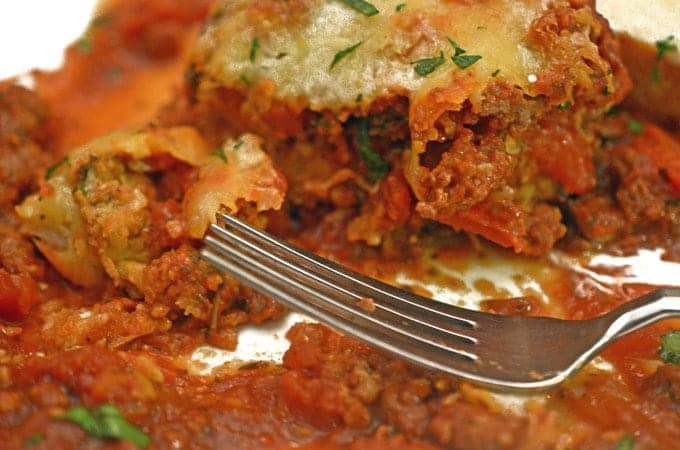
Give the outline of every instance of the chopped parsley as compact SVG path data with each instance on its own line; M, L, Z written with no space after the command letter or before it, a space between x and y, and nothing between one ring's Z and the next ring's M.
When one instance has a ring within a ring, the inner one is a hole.
M363 42L364 41L360 41L355 44L340 51L335 54L330 66L330 70L331 69L339 62L359 47Z
M372 4L364 0L342 0L345 4L368 17L372 16L379 13L379 10Z
M395 9L397 12L401 12L406 6L406 3L401 3L397 5Z
M618 105L613 105L605 114L606 117L614 117L618 116L621 112L622 111L620 106Z
M634 448L634 441L632 436L628 434L625 434L618 442L614 450L633 450Z
M660 78L660 62L667 53L675 52L679 51L678 50L677 44L674 42L675 38L672 34L664 39L656 41L655 44L657 52L656 55L654 65L652 72L652 82L658 82Z
M368 177L369 181L376 181L385 177L388 173L390 169L390 165L383 159L381 155L377 153L371 148L368 132L369 126L367 118L362 118L358 120L357 134L358 144L358 151L364 163L369 170Z
M610 89L608 85L605 85L602 91L603 95L607 96L611 94L611 93Z
M355 101L355 103L361 103L363 100L363 93L359 93L356 98Z
M108 404L103 404L96 408L94 412L82 406L77 406L70 409L62 418L75 423L81 427L86 432L94 437L116 439L128 441L140 448L145 448L150 444L150 439L145 433L135 426L129 423L121 414L115 406Z
M53 165L48 167L45 172L44 179L48 181L51 177L59 167L68 162L68 157L65 157Z
M43 433L38 432L29 436L24 440L23 445L24 448L29 447L35 446L36 445L43 441L45 437Z
M674 364L680 365L680 330L676 330L661 336L661 342L660 357L664 362Z
M494 77L495 77L500 73L500 69L497 69L493 72L492 72L491 76Z
M249 52L249 61L254 62L256 58L257 53L260 48L260 42L258 38L259 37L254 37L251 42L251 44Z
M241 74L239 77L240 81L243 82L246 87L250 87L251 85L251 81L245 74Z
M460 47L454 40L449 37L446 38L454 49L454 55L450 57L454 63L461 69L465 69L469 67L475 63L482 58L480 55L471 55L467 54L466 50Z
M78 39L75 44L78 52L84 55L91 53L93 46L92 40L90 36L86 35Z
M465 69L472 65L482 58L480 55L455 55L451 57L451 58L456 65L461 69Z
M644 128L644 124L634 119L630 119L629 121L628 119L628 127L630 131L634 134L639 134L643 132Z
M571 103L567 101L568 102L564 102L557 105L557 109L563 111L567 110L571 107Z
M234 151L235 150L239 150L237 149L241 148L244 143L244 142L241 138L240 140L236 142L233 146Z
M440 66L445 62L444 54L440 50L440 54L438 57L426 58L415 61L411 64L415 64L414 69L417 74L421 76L425 76L433 72Z
M226 163L228 160L223 148L221 147L219 148L217 148L213 153L213 155L218 157L223 161Z

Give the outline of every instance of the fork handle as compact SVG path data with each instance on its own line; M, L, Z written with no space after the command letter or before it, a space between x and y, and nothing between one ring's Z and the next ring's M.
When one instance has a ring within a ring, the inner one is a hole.
M624 304L620 307L600 317L600 319L611 323L606 333L609 336L618 338L662 319L672 317L680 316L680 288L666 288L656 290Z

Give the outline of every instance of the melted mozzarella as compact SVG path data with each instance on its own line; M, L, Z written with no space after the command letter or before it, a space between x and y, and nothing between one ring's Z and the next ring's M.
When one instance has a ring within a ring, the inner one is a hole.
M486 85L496 70L499 76L529 91L531 83L541 65L540 55L525 44L525 34L531 22L542 14L546 8L541 0L491 0L475 2L456 1L410 0L400 12L395 10L400 1L382 0L371 1L381 12L370 17L365 16L338 0L308 1L304 14L286 21L284 26L275 26L267 20L252 21L254 2L240 0L226 3L222 15L209 26L199 42L196 58L209 78L220 85L240 89L251 83L266 79L275 82L278 98L292 100L305 99L313 109L353 107L359 94L368 99L396 93L408 95L449 82L453 73L463 71L449 58L455 52L447 38L452 39L470 55L479 55L483 58L465 70L466 74L472 73L480 86ZM415 72L413 61L438 56L444 52L445 62L431 74L422 77ZM331 68L331 63L337 53L360 42L359 46ZM256 38L260 44L251 60L251 45Z

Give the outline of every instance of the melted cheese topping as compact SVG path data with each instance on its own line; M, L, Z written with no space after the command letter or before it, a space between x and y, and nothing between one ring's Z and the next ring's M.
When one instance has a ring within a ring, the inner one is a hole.
M359 95L369 99L396 93L408 95L449 82L453 73L463 71L450 60L455 50L446 38L451 38L470 55L481 55L481 59L464 71L475 75L479 86L487 85L494 73L527 91L541 65L541 56L526 45L525 34L531 22L546 10L542 0L490 0L471 3L461 1L409 0L401 11L395 10L400 1L384 0L371 1L381 12L370 17L365 16L338 0L309 1L305 6L306 13L286 20L284 26L265 20L252 12L254 2L239 0L226 3L220 16L213 21L200 40L195 58L206 75L220 85L240 89L259 80L268 79L275 83L279 98L292 100L305 99L313 109L352 107ZM439 56L442 51L447 61L430 74L422 77L415 72L413 61ZM335 54L359 42L359 46L331 68ZM252 42L256 39L260 45L251 59Z

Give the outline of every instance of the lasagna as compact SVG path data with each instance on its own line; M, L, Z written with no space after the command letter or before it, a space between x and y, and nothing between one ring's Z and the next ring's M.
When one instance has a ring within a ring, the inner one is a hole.
M518 266L517 284L534 276L551 300L545 303L528 288L521 299L484 279L473 286L490 299L479 306L486 312L579 319L597 316L653 288L642 283L622 286L554 262L558 252L580 258L600 249L624 255L649 247L663 247L668 266L680 260L680 145L676 136L619 105L632 87L621 61L618 40L589 0L370 0L219 0L215 1L131 0L107 2L80 40L69 49L64 67L53 73L37 73L32 91L9 81L0 83L0 439L7 448L179 448L436 449L631 448L676 448L680 441L678 321L660 322L621 338L603 353L607 364L591 365L552 392L511 409L483 389L456 378L416 367L317 323L297 323L286 333L290 344L281 361L229 362L209 372L194 359L195 350L229 353L236 348L241 325L279 327L285 308L215 269L200 257L201 240L217 212L230 212L263 229L373 277L396 283L395 273L449 284L456 293L469 289L465 281L443 273L442 267L464 268L472 258Z
M191 79L194 99L229 114L229 127L237 131L254 131L265 137L269 149L291 181L290 201L302 205L330 199L335 191L353 183L365 206L348 228L350 238L378 246L386 234L409 221L433 220L483 237L521 253L539 254L549 250L566 231L558 204L571 196L588 193L596 184L594 156L602 146L594 129L603 117L627 92L631 83L618 57L617 44L606 23L587 2L498 1L468 2L411 1L404 5L396 1L377 1L369 12L351 8L347 2L316 1L225 2L216 8L193 52ZM322 161L311 176L303 168L310 156Z

